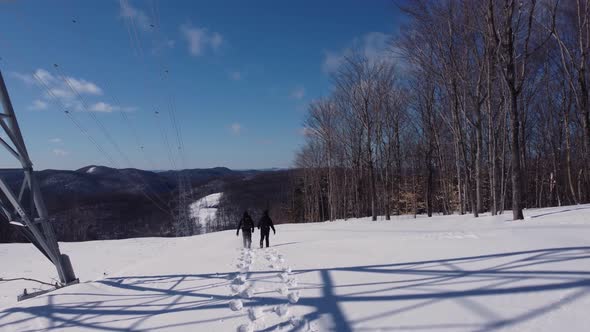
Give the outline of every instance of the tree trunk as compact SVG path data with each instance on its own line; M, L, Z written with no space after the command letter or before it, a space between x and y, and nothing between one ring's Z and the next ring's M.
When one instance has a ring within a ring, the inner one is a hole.
M510 90L511 106L510 116L511 130L511 162L512 166L511 169L512 199L513 220L520 220L524 219L522 208L522 184L521 155L520 138L519 140L520 125L518 113L518 96L516 91Z

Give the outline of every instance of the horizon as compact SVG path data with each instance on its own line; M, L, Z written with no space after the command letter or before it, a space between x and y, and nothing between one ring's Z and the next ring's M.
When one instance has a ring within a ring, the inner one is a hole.
M73 2L64 0L54 3L25 1L0 3L0 66L35 169L76 169L95 164L116 168L163 169L227 167L233 169L292 168L295 153L304 143L304 115L310 102L329 93L331 76L346 52L357 46L370 57L385 52L391 38L400 27L399 12L393 1L379 0L369 4L352 0L344 1L282 3L263 1L254 5L228 0L213 4L186 2L165 3L129 1ZM18 166L15 161L2 158L0 167ZM356 24L347 23L352 16Z
M149 169L129 167L117 168L112 167L104 165L98 165L92 164L73 169L57 168L53 168L35 169L35 171L79 171L86 168L97 167L102 167L112 169L122 170L127 169L135 169L143 171L155 172L181 171L192 170L207 170L223 168L232 171L242 172L249 171L272 171L293 170L297 167L287 167L283 168L279 167L261 168L247 168L243 169L235 168L231 168L223 166L216 166L201 168L197 167L193 168L167 169Z

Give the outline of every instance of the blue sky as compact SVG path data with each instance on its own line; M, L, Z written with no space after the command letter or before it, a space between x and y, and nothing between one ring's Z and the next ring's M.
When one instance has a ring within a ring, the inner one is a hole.
M35 169L75 169L92 164L149 169L196 168L224 166L236 169L282 167L291 167L295 153L304 140L301 134L306 105L312 100L328 93L330 88L330 75L347 49L355 45L371 56L382 53L389 36L399 29L399 15L393 1L380 0L298 1L255 0L215 1L109 1L0 1L0 67L6 81ZM175 127L169 113L175 114L184 145L184 158L179 158ZM64 112L64 106L109 156L104 155ZM8 153L0 152L0 167L16 166Z

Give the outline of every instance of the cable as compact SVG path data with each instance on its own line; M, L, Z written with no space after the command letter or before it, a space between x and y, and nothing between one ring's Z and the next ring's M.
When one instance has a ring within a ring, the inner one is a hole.
M137 145L138 150L140 151L143 157L147 162L154 170L158 168L153 161L148 155L145 150L145 146L139 136L135 127L132 122L129 118L124 110L115 106L114 111L118 112L123 119L123 121L133 136ZM122 105L119 99L114 93L115 90L111 88L111 85L108 79L106 79L105 84L108 90L112 92L109 95L115 105ZM153 188L144 180L146 179L140 178L146 184L147 188L153 195L158 200L165 206L167 206L167 204ZM118 151L123 157L127 162L131 168L135 168L130 160L121 150L116 147ZM101 125L104 130L103 134L106 129L98 119L94 116L95 120L99 122L99 126ZM72 20L73 23L78 24L79 20ZM81 38L81 45L87 39ZM62 77L66 77L63 74ZM81 29L76 29L79 31Z
M41 88L45 89L48 95L53 98L56 103L60 105L63 111L73 122L80 130L84 134L86 135L97 148L106 158L109 162L114 165L118 165L109 153L105 150L102 147L92 136L75 118L68 109L61 101L51 90L47 85L37 74L38 73L33 73L33 77L34 77Z
M68 109L61 101L51 90L43 80L35 73L33 75L37 81L46 91L54 100L57 104L61 105L64 112L72 121L81 132L86 135L89 139L105 157L106 157L110 164L114 165L118 173L120 166L111 156L81 124L77 120ZM149 200L159 209L168 214L170 214L170 212L163 208L149 196L145 192L140 186L139 188L142 194Z
M109 163L115 166L115 170L119 172L120 165L115 160L77 119L73 115L66 105L58 98L44 81L35 72L33 75L38 85L47 92L48 96L52 97L56 104L61 107L64 113L74 124L92 143L103 156L107 159ZM116 143L112 138L104 126L92 112L89 112L102 129L104 134L115 146L119 153L123 155L125 159L130 162L128 158L126 158ZM163 208L148 195L146 193L143 188L139 187L140 192L159 209L171 216L170 210ZM64 75L62 75L68 85L78 96L81 100L86 108L88 109L84 99L80 95L73 87ZM54 65L58 71L59 70L58 66ZM4 60L5 63L7 61L1 58L0 60ZM72 21L75 23L78 21L74 20ZM163 203L165 207L168 204ZM141 178L145 183L145 179Z

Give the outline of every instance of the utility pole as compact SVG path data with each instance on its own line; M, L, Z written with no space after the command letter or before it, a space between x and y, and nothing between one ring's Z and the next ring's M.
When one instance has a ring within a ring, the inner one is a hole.
M0 221L4 219L13 225L17 226L20 232L53 263L57 270L61 286L78 282L68 256L61 253L49 218L47 209L33 171L33 165L31 161L18 124L1 71L0 72L0 99L2 106L0 113L0 125L7 139L0 138L0 146L4 147L20 164L22 168L10 169L4 169L0 171L23 172L23 180L17 195L6 181L0 176Z

